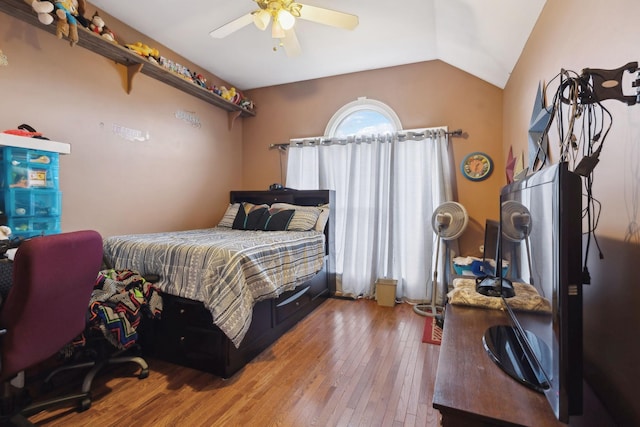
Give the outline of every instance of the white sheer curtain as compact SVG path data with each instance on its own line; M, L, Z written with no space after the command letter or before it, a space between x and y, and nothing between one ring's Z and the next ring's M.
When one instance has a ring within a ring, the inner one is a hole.
M336 191L336 223L335 234L337 289L337 295L357 297L373 296L375 279L385 277L398 280L397 297L413 301L431 301L432 266L435 256L435 236L431 226L431 214L439 204L452 199L453 168L445 127L409 132L399 132L394 136L374 136L358 140L335 142L312 140L294 143L289 148L286 187L301 189L331 189ZM438 295L444 295L444 287L439 283Z

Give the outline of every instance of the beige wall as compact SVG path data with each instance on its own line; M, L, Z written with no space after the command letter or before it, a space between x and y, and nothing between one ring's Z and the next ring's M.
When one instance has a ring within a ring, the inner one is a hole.
M61 159L61 186L63 193L62 230L93 228L107 235L193 228L212 225L222 215L231 189L266 189L270 183L285 181L286 156L268 148L269 144L286 142L290 138L322 135L329 118L343 105L363 96L387 103L397 112L405 128L442 126L466 131L468 139L452 138L457 174L457 198L466 206L473 220L461 243L464 254L473 254L482 239L484 219L498 217L498 191L505 182L504 165L510 144L517 153L526 150L528 125L539 80L550 80L562 67L579 71L584 67L614 68L637 59L639 1L549 0L505 91L439 61L434 61L253 90L248 93L258 106L256 118L239 119L229 131L226 112L141 74L135 77L133 93L125 94L122 68L91 52L68 44L42 31L0 13L0 48L9 58L9 67L0 67L0 128L9 129L27 122L53 139L72 144L72 154ZM585 354L588 374L603 398L625 424L640 424L640 411L635 394L639 372L640 346L636 331L640 321L637 262L640 258L639 241L626 239L626 231L638 218L638 179L636 165L640 163L640 106L629 107L611 100L606 105L614 114L614 126L596 169L595 197L603 204L598 236L605 258L601 261L593 247L589 265L593 284L585 290ZM484 151L492 157L497 167L490 179L480 182L466 181L459 172L459 162L472 151ZM112 133L114 124L150 132L150 141L129 142ZM106 16L107 20L124 41L154 43ZM175 117L176 111L192 111L203 124L198 129Z
M61 158L60 183L63 195L62 231L93 228L105 235L181 229L211 226L220 218L228 201L228 190L242 186L242 119L237 120L232 130L228 129L226 112L141 74L136 75L130 96L125 92L123 67L81 47L74 47L46 32L0 13L0 48L8 58L9 66L0 68L0 129L12 129L23 123L30 124L51 139L72 144L72 154ZM149 132L150 140L131 143L112 132L115 125ZM200 119L201 128L175 117L177 111L190 111ZM127 42L145 40L121 25L111 25L123 29L118 36L129 35Z
M584 289L585 366L587 377L622 425L640 425L640 405L637 394L640 377L640 341L637 330L640 325L640 292L637 266L640 259L639 221L640 177L637 166L640 162L640 105L629 106L613 99L602 103L613 114L613 125L594 173L594 196L601 204L602 210L596 234L605 258L599 259L598 249L592 240L588 266L593 283ZM516 152L526 150L528 126L539 81L550 81L562 68L579 72L584 68L615 69L631 61L640 61L638 48L640 4L637 0L548 0L536 26L504 92L504 156L512 143ZM554 122L551 134L552 158L558 160L558 141ZM629 80L624 93L634 93ZM634 229L635 235L626 232Z
M455 160L458 198L469 212L471 220L468 230L461 240L461 252L467 255L479 255L478 247L482 244L485 218L499 218L497 197L499 189L505 182L502 154L502 90L440 61L426 62L252 90L247 94L258 106L258 116L244 120L243 154L244 158L244 186L248 189L266 189L270 183L286 181L286 155L277 150L268 150L271 143L286 143L290 138L322 136L329 121L335 112L344 105L361 97L382 101L395 110L405 129L439 126L448 126L450 130L461 128L469 138L451 138ZM471 182L462 177L459 166L465 155L474 151L482 151L490 155L496 163L496 170L487 180L479 182ZM486 200L496 200L492 204Z
M236 120L233 130L228 129L226 112L141 74L135 76L131 94L126 94L123 67L81 47L72 47L44 31L0 13L0 47L9 58L9 66L0 68L1 118L0 128L14 128L23 123L28 123L52 139L72 144L72 154L61 159L61 187L64 193L62 227L66 231L82 228L95 228L105 235L210 226L221 216L231 188L262 189L274 182L285 181L286 156L268 148L269 144L285 142L294 137L322 135L329 119L339 107L362 96L385 102L397 112L405 128L440 126L464 130L468 137L451 139L456 165L458 199L468 208L471 218L470 227L461 242L463 253L477 256L486 217L498 218L497 204L486 203L486 195L495 195L504 182L501 147L502 90L440 61L428 62L254 90L246 94L257 103L257 117ZM459 163L465 155L474 151L484 151L493 158L497 167L493 175L483 182L469 182L459 173ZM193 68L197 67L106 14L101 13L111 28L116 28L120 44L141 41L159 49L161 53ZM129 142L114 134L113 125L149 132L150 140L141 142ZM202 126L198 129L175 117L176 111L190 111L200 119ZM208 76L210 83L223 84L216 76Z

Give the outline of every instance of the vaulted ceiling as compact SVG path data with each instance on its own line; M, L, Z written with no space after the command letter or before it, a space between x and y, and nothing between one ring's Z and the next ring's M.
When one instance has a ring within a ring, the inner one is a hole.
M379 0L301 0L303 4L346 12L359 16L359 25L351 31L298 19L294 28L302 50L299 56L289 57L271 36L270 30L262 31L250 24L224 38L216 39L209 36L210 31L258 8L254 0L184 0L178 3L166 0L138 0L134 1L92 0L93 5L169 48L211 73L244 90L354 72L438 59L463 70L500 88L504 88L546 0L403 0L395 2Z

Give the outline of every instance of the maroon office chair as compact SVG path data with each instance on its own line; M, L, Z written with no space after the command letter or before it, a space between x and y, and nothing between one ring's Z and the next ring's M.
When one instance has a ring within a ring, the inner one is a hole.
M86 230L32 238L22 243L16 254L13 265L13 284L0 310L0 328L6 331L0 338L0 379L4 384L22 371L48 359L68 344L85 329L89 299L102 263L102 238L98 232ZM87 393L61 397L37 405L41 408L68 401L84 399Z

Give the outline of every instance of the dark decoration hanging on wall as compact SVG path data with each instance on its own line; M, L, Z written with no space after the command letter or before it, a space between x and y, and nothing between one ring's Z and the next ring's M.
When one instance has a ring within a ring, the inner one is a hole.
M534 105L528 134L529 138L528 150L529 156L528 166L530 170L536 170L538 166L543 167L548 161L548 131L553 118L554 112L553 107L550 109L546 107L545 92L544 84L540 82Z
M513 182L517 159L515 158L513 154L513 147L511 147L510 146L507 160L505 169L507 184L509 184Z
M614 99L626 103L630 106L640 102L640 76L636 75L634 80L632 75L632 79L631 86L636 88L636 95L624 95L623 80L626 73L632 74L638 71L638 62L630 62L619 68L612 70L586 68L582 70L581 78L585 84L589 86L590 90L581 90L581 101L584 105L609 99Z

